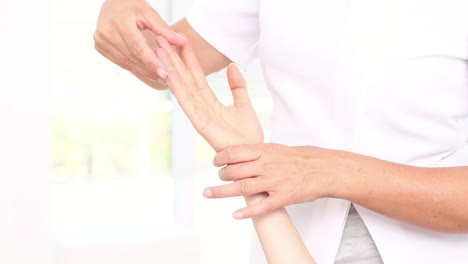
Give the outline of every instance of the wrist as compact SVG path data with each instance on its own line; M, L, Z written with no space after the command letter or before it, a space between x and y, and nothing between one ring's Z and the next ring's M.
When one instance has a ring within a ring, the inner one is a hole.
M371 184L372 184L370 180L377 176L377 169L385 166L384 161L371 157L349 152L342 151L334 165L335 171L333 174L332 192L330 193L330 197L343 199L351 201L357 201L359 195L365 195Z

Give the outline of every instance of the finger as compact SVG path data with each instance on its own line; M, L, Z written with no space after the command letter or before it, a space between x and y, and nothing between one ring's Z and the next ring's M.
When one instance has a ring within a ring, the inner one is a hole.
M173 31L167 24L159 15L158 12L153 9L152 8L150 14L141 21L143 23L139 25L139 29L146 29L151 30L154 34L163 36L165 38L173 45L182 46L186 41L186 37L180 34Z
M194 91L196 90L196 86L191 72L189 71L180 57L176 49L170 45L170 44L164 37L158 36L157 35L156 40L157 44L162 48L163 48L166 53L171 61L172 64L179 75L187 84L192 84L184 88L193 92Z
M157 90L165 90L168 88L167 84L167 80L164 80L160 78L159 79L155 81L147 78L147 77L140 75L136 73L133 73L136 77L149 86Z
M128 22L122 24L119 32L127 47L125 50L128 50L135 61L141 62L144 66L148 68L150 72L156 73L161 79L166 79L168 74L166 69L164 69L163 64L149 46L146 40L143 35L139 29L132 20L128 20Z
M252 178L250 179L246 179L229 184L213 187L208 188L204 190L203 195L207 198L221 198L243 196L247 196L259 193L266 192L268 184L265 180L259 180L256 178Z
M217 101L217 97L213 91L210 87L206 79L206 75L200 65L192 46L190 42L186 41L184 45L180 47L180 51L181 57L184 63L187 68L192 74L194 80L196 84L196 87L199 91L206 103L210 105Z
M260 158L263 152L263 144L252 144L248 145L246 144L244 145L231 145L223 149L219 152L216 155L213 162L215 166L219 167L221 166L243 162L247 162L256 160Z
M233 213L233 218L236 219L240 219L253 218L267 214L279 208L284 207L281 203L281 199L278 198L274 196L269 196L269 197L255 204L245 208L241 209L238 210Z
M96 43L95 47L97 51L110 60L122 68L129 70L134 68L138 69L138 73L143 75L150 79L156 80L158 78L156 74L152 74L148 71L138 65L127 50L127 47L119 32L112 28L108 28L110 29L96 31L94 35L95 43Z
M132 72L133 74L137 74L145 77L145 79L153 80L154 81L160 79L160 78L156 72L152 72L137 58L135 58L128 48L127 45L119 32L113 31L101 37L100 41L100 45L95 48L106 49L118 60L112 61L121 67Z
M195 78L195 80L200 87L207 87L208 83L206 79L206 76L200 65L192 46L190 42L186 41L184 45L180 47L181 53L181 57L183 61L186 66L193 74Z
M220 168L219 175L220 179L224 181L237 181L248 178L257 177L262 174L261 167L256 161L252 161L254 162L245 162L226 166L221 169Z
M169 73L168 78L168 84L177 101L189 118L191 117L194 112L194 103L192 99L191 93L186 88L187 84L184 81L180 76L179 73L173 64L169 56L163 48L156 49L156 53L162 61L168 70Z
M227 67L227 74L228 80L231 90L232 95L234 100L234 106L242 106L251 105L250 99L248 95L246 82L240 70L236 64L232 63Z
M144 82L150 86L154 86L156 81L158 81L162 86L165 83L161 80L155 80L148 77L149 73L144 69L135 64L131 63L129 59L124 56L121 52L111 45L106 45L105 47L101 47L97 48L98 52L111 61L122 68L131 72ZM153 76L156 77L158 76Z

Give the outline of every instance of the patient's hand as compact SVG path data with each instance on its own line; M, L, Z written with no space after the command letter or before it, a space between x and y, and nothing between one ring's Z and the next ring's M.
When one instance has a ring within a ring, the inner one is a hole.
M231 106L225 106L220 103L208 85L204 74L188 41L181 47L180 58L177 52L163 37L157 37L157 41L160 48L156 49L157 54L169 71L168 82L169 86L182 108L197 130L211 145L218 152L229 145L236 144L263 143L263 131L248 96L245 81L236 65L230 64L227 71L229 83L235 103ZM295 228L285 209L281 208L267 215L254 219L254 225L267 259L270 264L295 263L304 263L311 264L315 263ZM246 197L247 204L250 205L261 202L268 194L262 193Z
M168 84L170 89L195 128L208 142L217 152L229 145L238 144L263 143L263 131L248 95L245 81L236 65L232 64L228 66L227 72L228 80L234 100L233 105L227 106L221 104L208 84L204 73L199 64L195 54L188 40L180 48L180 55L168 42L164 37L157 37L157 41L160 48L156 50L157 55L163 62L169 71Z

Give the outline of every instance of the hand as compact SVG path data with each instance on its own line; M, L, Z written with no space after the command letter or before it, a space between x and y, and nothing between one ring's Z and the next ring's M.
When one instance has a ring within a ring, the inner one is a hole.
M160 60L154 52L156 45L154 39L156 35L161 35L168 39L173 45L180 45L183 41L183 37L172 31L165 21L163 21L157 12L144 0L106 0L103 5L98 20L97 27L94 37L96 50L108 59L123 68L129 71L141 80L150 86L157 89L166 89L167 70L163 66Z
M156 37L157 42L160 47L155 52L163 62L169 73L168 84L179 104L192 123L195 128L217 152L229 145L242 143L253 144L263 142L263 131L247 93L246 83L239 69L233 64L229 65L227 71L228 80L234 100L233 105L227 106L220 103L211 89L208 84L205 75L198 62L190 43L186 40L180 47L180 57L176 50L171 46L165 38L161 37Z
M259 193L268 193L269 197L249 207L236 211L233 215L238 219L256 217L270 212L278 208L293 204L312 201L324 197L342 198L339 192L343 187L346 180L341 176L355 173L355 159L360 155L342 151L331 150L314 147L292 147L276 144L256 144L254 145L236 145L225 148L215 156L214 162L215 166L225 166L219 171L219 175L222 180L235 182L225 185L206 189L204 195L208 198L219 198L239 196L247 196Z

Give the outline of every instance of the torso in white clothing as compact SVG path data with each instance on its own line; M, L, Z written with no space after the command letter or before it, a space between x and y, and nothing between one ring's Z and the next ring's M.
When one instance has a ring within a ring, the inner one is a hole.
M308 145L353 151L391 161L420 166L447 166L468 165L468 1L464 0L331 0L327 1L309 0L208 0L193 11L187 18L196 31L217 49L236 62L245 63L255 55L259 55L274 102L273 127L273 141L288 145ZM468 263L468 235L453 235L436 233L397 221L356 206L386 264L443 263L449 258L452 263ZM334 263L350 202L334 199L323 199L311 203L292 206L288 209L310 251L319 264ZM252 263L266 263L262 255L261 248L257 245Z

